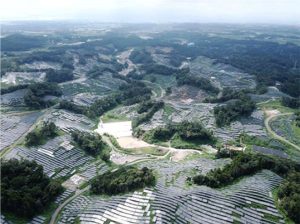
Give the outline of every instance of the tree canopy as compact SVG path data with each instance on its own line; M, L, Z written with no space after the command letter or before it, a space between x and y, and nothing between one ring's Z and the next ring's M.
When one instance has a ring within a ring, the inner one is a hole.
M110 171L99 176L94 179L91 184L91 189L92 193L97 194L106 194L111 195L133 191L141 188L153 186L155 183L155 177L152 171L146 167L140 169L133 167L122 167L115 171Z
M3 211L12 213L17 216L21 217L30 218L42 212L55 198L59 194L63 191L63 189L59 181L52 180L45 175L43 171L43 167L34 161L12 159L7 161L1 161L1 207Z
M236 100L230 101L225 105L215 107L214 109L214 113L216 121L217 126L221 127L222 126L228 125L232 122L243 116L249 116L253 112L256 107L254 102L253 102L249 96L243 95L244 96Z
M102 137L98 134L94 134L87 132L77 131L73 131L72 134L72 138L76 144L88 154L95 157L96 156L100 155L103 160L108 160L109 158L109 154L104 150L108 147L102 139Z
M25 142L26 146L35 146L43 144L47 140L51 138L53 138L58 135L58 129L54 122L43 122L41 126L36 128L36 129L27 134L25 138Z

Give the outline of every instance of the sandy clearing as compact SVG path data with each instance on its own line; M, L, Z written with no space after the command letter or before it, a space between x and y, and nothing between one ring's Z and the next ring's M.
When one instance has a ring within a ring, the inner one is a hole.
M143 159L147 159L147 157L140 155L132 155L121 153L115 151L111 153L110 158L111 161L116 164L121 165L133 162L139 160Z
M102 135L105 133L109 134L115 137L119 144L122 148L139 148L151 146L151 145L139 139L132 136L132 128L131 121L115 122L104 123L100 120L98 127L95 131L100 134Z
M176 162L178 162L185 159L188 156L192 154L196 154L197 152L186 150L177 150L172 152L170 160ZM200 151L199 153L201 153Z
M269 117L270 116L274 116L280 114L280 113L281 112L276 109L272 110L265 110L265 114Z
M62 186L66 188L74 191L85 181L87 180L83 177L77 174L72 175L69 179L62 183Z
M129 149L134 148L138 148L147 147L151 146L151 145L142 140L139 139L131 136L127 137L121 137L117 138L117 140L119 144L122 148L127 148Z
M103 135L101 134L107 133L115 137L115 138L126 137L131 137L132 135L132 130L131 121L116 122L104 123L101 120L98 125L98 127L95 131L100 134Z
M194 100L190 98L186 99L182 99L181 101L182 103L189 104L193 102Z
M46 74L45 72L8 72L1 78L1 82L8 84L16 84L20 81L24 81L33 80L37 82L39 82L44 81Z

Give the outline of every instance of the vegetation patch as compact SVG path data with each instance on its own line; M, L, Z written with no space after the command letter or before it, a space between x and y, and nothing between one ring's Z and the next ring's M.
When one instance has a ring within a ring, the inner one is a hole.
M288 216L289 217L296 223L300 223L300 212L299 214L300 208L300 172L290 172L286 179L284 181L279 187L278 191L279 205L281 207L287 212Z
M201 77L189 75L185 72L181 72L181 73L177 75L176 80L177 78L177 83L179 86L184 85L189 85L194 86L211 93L216 94L219 92L219 89L214 86L213 85L208 79Z
M139 126L141 124L147 122L152 118L154 114L164 106L164 102L160 101L156 102L149 101L141 104L138 109L138 113L142 113L141 115L134 119L132 123L132 127L135 128Z
M216 140L213 136L212 132L204 128L201 123L184 121L177 124L169 124L165 127L159 127L145 133L143 139L151 143L155 143L171 141L173 147L185 148L189 147L194 148L199 148L199 144L212 144L216 142Z
M71 68L65 68L61 70L48 69L46 73L46 77L45 77L48 82L52 82L59 83L69 81L74 79L74 76L73 71L74 67L71 65L70 64Z
M267 169L272 171L282 176L286 176L289 172L295 170L300 172L300 167L295 162L285 159L258 154L240 153L234 157L231 163L226 165L223 169L218 168L214 170L209 171L205 176L200 174L194 177L193 180L196 184L201 185L206 185L214 188L218 187L222 187L232 183L241 177L253 174L263 169Z
M24 84L18 85L10 86L6 88L3 88L2 83L1 86L2 88L0 90L1 95L13 92L17 90L24 89L28 88L28 84Z
M77 131L73 131L72 134L72 138L76 144L88 154L93 156L95 157L99 155L103 161L108 161L110 157L108 147L99 134L94 133L94 134L86 132Z
M125 115L117 114L112 112L108 112L104 114L101 118L101 119L104 123L107 122L115 122L124 121L128 121L128 119Z
M63 189L60 182L48 178L43 172L43 167L35 162L26 160L19 161L15 159L5 161L1 161L1 206L3 211L11 213L19 217L31 218L35 215L41 213L55 198L59 194L63 191Z
M28 90L25 96L24 97L24 101L26 105L32 108L37 109L41 109L53 105L53 101L46 101L42 98L47 95L54 96L61 96L62 94L61 90L57 84L44 82L45 83L35 83L28 86Z
M249 116L253 112L255 108L255 104L251 99L249 96L244 95L244 96L239 99L229 102L225 105L219 106L214 108L214 113L216 120L216 122L217 126L221 127L226 125L230 125L230 123L234 121L243 116Z
M115 171L110 171L98 176L92 181L91 186L91 192L95 194L104 194L113 195L121 193L125 193L137 190L146 187L154 186L155 182L155 177L152 170L151 170L146 167L140 169L133 167L122 167Z
M57 136L59 134L57 126L52 122L43 122L41 126L36 128L36 129L26 135L25 140L25 145L28 146L36 146L44 144L46 141Z

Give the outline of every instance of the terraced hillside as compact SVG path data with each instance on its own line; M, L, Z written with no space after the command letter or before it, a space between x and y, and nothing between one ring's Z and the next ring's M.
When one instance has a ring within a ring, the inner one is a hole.
M57 183L49 192L59 186L63 187L63 192L46 205L44 210L31 216L20 216L13 211L8 211L5 204L1 204L1 223L63 224L138 223L297 223L297 215L291 215L298 204L297 192L300 155L299 128L299 91L297 87L299 76L300 46L286 35L300 37L300 33L290 29L233 25L221 26L198 24L139 25L85 24L53 24L51 29L42 28L37 24L12 24L3 25L4 36L0 38L7 44L1 51L1 114L0 153L2 161L14 159L35 161L43 170L44 176ZM209 176L213 183L225 175L225 179L232 178L221 172L238 156L257 154L268 166L253 173L258 163L249 164L245 159L235 170L232 183L221 188L211 188L209 184L197 185L193 178L201 174ZM91 187L100 175L108 189L117 189L118 194L94 194ZM131 167L135 172L125 181L112 175ZM55 128L55 135L51 136L51 130L40 133L45 122ZM0 197L25 198L20 186L20 197L13 192ZM36 145L26 145L28 138L41 138ZM278 169L272 169L273 161L284 161ZM146 185L143 181L151 179L153 174L153 186ZM282 190L287 185L296 186L288 191ZM283 97L288 98L291 106L284 104ZM283 37L295 44L282 43ZM216 177L210 177L212 170L216 170ZM15 184L22 183L23 178L19 177Z

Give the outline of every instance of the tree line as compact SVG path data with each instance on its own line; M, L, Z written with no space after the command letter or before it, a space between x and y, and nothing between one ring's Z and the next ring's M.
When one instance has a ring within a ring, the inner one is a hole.
M221 103L226 102L233 99L242 99L246 97L244 96L248 93L253 92L250 90L245 89L241 90L236 90L229 87L226 87L222 90L221 95L222 96L216 97L205 98L204 102L209 103Z

